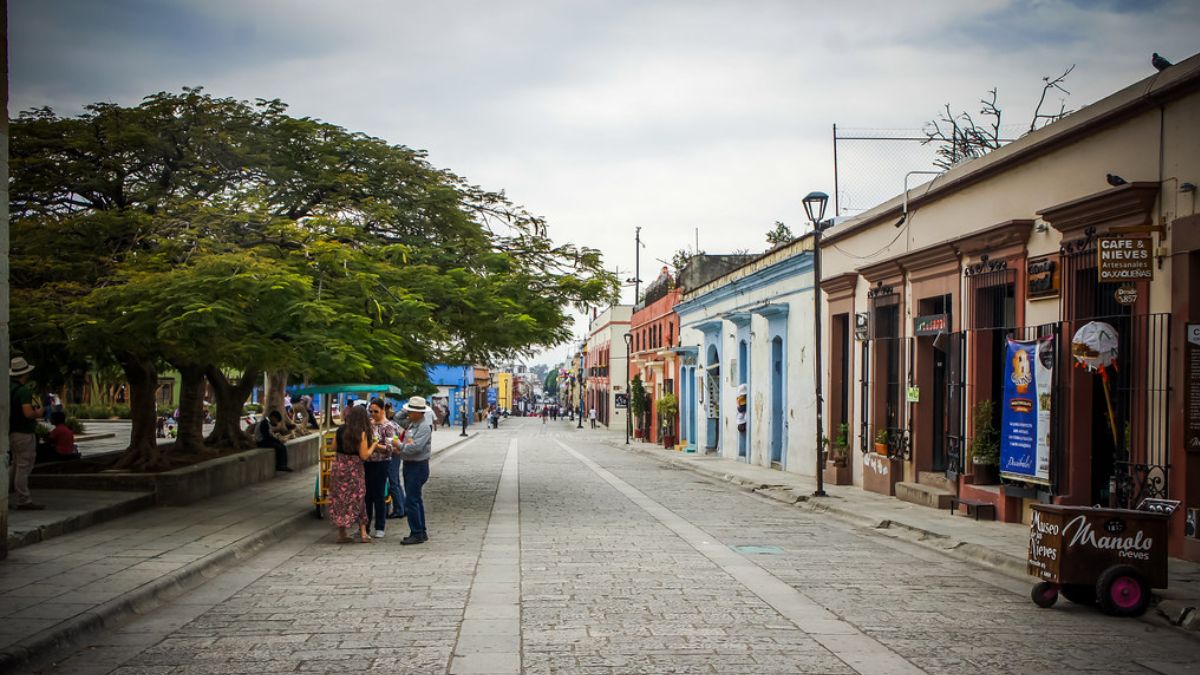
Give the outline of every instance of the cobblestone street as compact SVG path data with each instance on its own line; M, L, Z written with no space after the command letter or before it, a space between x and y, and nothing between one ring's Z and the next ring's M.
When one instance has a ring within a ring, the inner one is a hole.
M597 441L601 434L571 424L513 418L434 458L426 494L430 540L423 546L400 546L405 522L393 520L385 538L370 545L337 545L327 523L317 521L158 609L86 640L78 650L35 668L35 672L118 675L313 672L629 674L633 673L1200 673L1200 640L1137 620L1115 619L1065 601L1045 611L1029 602L1029 584L824 516L790 508Z

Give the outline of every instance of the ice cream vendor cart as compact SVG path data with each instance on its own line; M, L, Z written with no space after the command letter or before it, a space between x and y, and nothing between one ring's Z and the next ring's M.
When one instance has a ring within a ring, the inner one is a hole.
M1144 612L1151 599L1151 588L1167 588L1167 542L1168 522L1179 501L1147 498L1136 510L1037 504L1033 505L1027 566L1028 572L1041 580L1031 591L1032 602L1044 608L1054 605L1060 593L1073 603L1094 605L1112 616L1138 616Z

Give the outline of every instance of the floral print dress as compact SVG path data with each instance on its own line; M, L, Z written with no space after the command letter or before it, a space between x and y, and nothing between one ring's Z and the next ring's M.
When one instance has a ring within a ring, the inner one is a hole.
M365 495L366 491L363 462L357 454L344 454L338 451L333 462L329 498L328 516L331 523L337 528L355 528L368 522L365 504ZM337 437L338 449L342 448L343 435L339 429Z

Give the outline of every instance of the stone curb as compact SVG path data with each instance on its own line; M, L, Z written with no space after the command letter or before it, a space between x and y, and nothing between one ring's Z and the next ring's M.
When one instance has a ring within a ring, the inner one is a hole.
M238 541L128 592L124 593L81 614L59 623L17 643L0 652L0 673L11 672L17 668L72 642L95 630L112 626L129 615L145 613L197 586L215 573L225 564L252 556L265 546L276 542L299 527L301 523L312 521L311 512L306 509L271 526L249 534Z
M313 518L311 511L308 507L272 526L248 534L232 544L190 563L183 567L118 596L88 611L59 623L17 643L0 652L0 673L10 672L82 637L95 630L113 626L130 615L143 614L188 591L214 576L228 563L253 556L266 546L276 543ZM477 436L479 432L473 431L465 438L460 438L434 451L431 456L437 456Z
M754 494L813 512L824 513L855 526L877 530L902 530L908 533L906 540L937 551L956 559L982 566L1014 579L1032 584L1035 580L1027 574L1025 559L1011 555L977 543L959 541L951 537L916 526L889 519L879 520L860 514L838 503L837 496L814 500L779 485L769 485L747 480L726 472L715 470L660 453L657 449L641 448L601 439L602 443L620 450L628 450L642 454L673 468L681 468L717 481L729 483ZM1162 626L1163 620L1195 637L1200 630L1200 608L1189 602L1158 596L1158 601L1139 620Z
M8 547L10 551L99 524L154 506L154 494L145 494L141 496L127 500L92 511L84 512L67 519L20 533L10 533L8 539Z
M75 439L77 443L82 442L86 442L108 438L114 438L117 434L114 432L99 432L97 433L85 433L76 435Z

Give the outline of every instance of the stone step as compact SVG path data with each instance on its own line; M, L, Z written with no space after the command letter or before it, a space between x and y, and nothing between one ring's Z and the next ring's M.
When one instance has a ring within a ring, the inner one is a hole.
M901 500L941 510L948 509L953 493L947 490L919 483L907 482L898 482L895 487L895 496Z
M942 489L954 493L955 484L948 478L944 472L927 472L923 471L918 473L918 483L931 487Z

